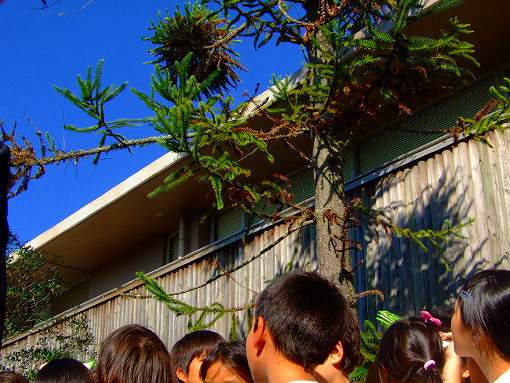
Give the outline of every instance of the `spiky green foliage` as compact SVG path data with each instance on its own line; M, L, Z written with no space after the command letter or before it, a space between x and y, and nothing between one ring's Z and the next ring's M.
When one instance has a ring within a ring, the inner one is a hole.
M216 302L209 305L200 307L191 305L182 301L167 293L158 283L155 279L146 275L142 271L135 274L143 282L145 287L155 299L165 304L169 310L173 312L176 316L186 316L188 320L187 325L188 332L195 331L212 327L220 319L225 316L230 316L231 322L230 337L235 338L239 330L240 323L237 314L249 309L251 305L240 307L228 307Z
M462 117L459 119L458 126L451 132L455 134L462 132L466 136L472 136L490 145L486 135L489 132L493 130L504 130L510 128L510 78L504 78L502 84L498 86L494 86L489 89L493 98L474 118Z
M194 52L189 52L182 60L174 63L171 71L156 65L154 74L151 81L152 90L150 96L133 88L135 95L150 108L154 116L145 118L106 120L104 104L116 98L125 88L126 83L120 86L110 86L101 90L102 61L99 62L94 75L89 67L85 81L78 75L78 84L82 94L77 95L66 88L54 87L57 91L92 118L96 120L93 126L82 128L68 125L64 128L81 133L96 133L100 135L98 149L117 149L124 146L128 150L133 146L156 142L170 151L189 155L190 159L189 165L168 175L161 186L148 195L153 198L162 192L168 191L192 177L209 184L214 194L216 209L224 208L224 197L228 196L232 203L246 210L263 198L269 198L273 200L283 200L281 183L277 180L267 180L260 184L249 183L248 179L251 175L251 171L242 165L240 160L255 154L262 154L270 163L274 160L267 148L267 143L245 128L247 118L234 109L232 97L217 95L203 99L220 74L220 70L216 69L200 82L193 73L194 63ZM120 128L129 128L142 125L150 125L160 134L153 137L129 140L117 132ZM94 151L94 163L98 162L102 150ZM113 145L105 146L107 138L115 140ZM79 157L84 153L75 153Z
M429 229L413 229L409 227L401 227L396 224L382 211L373 209L364 205L361 199L353 199L351 202L352 211L358 222L364 221L370 226L375 229L381 228L390 239L394 236L406 239L415 244L419 249L425 253L431 253L432 250L433 255L438 255L446 270L450 270L448 263L444 257L444 253L450 240L456 238L464 239L462 231L465 227L470 225L474 222L473 218L468 217L462 222L454 224L448 220L443 221L442 228L437 230Z
M193 52L190 75L194 75L198 82L204 83L213 72L217 72L216 76L207 83L207 87L203 88L202 92L208 96L214 93L226 91L230 87L238 84L239 78L237 71L244 69L238 59L238 54L229 46L232 42L225 20L198 3L184 5L183 13L177 5L173 16L160 17L158 21L152 24L150 29L153 34L147 39L157 47L150 49L150 53L157 58L152 62L162 65L168 70L170 78L175 81L179 75L173 64L177 61L182 62L188 53Z
M365 134L369 120L393 108L398 113L412 112L411 100L436 78L467 76L466 61L477 64L473 57L473 46L461 38L470 33L469 26L452 19L449 28L436 36L409 35L408 27L423 16L435 13L457 4L454 0L440 0L431 8L423 8L422 0L388 1L354 1L346 4L321 0L317 9L309 2L290 3L276 0L261 2L256 0L203 2L216 5L215 12L206 9L204 5L188 4L182 13L177 9L173 17L163 18L153 26L154 36L149 40L160 45L152 50L164 67L157 66L152 81L152 93L148 95L135 90L135 94L155 113L148 119L127 119L107 122L104 116L104 104L117 96L125 88L125 84L101 89L102 62L97 66L94 77L90 67L85 79L77 78L82 95L78 96L67 89L55 88L97 122L89 128L67 127L78 132L95 132L101 135L99 146L103 145L108 137L122 145L127 140L114 129L146 123L150 123L163 138L158 141L170 151L188 154L191 159L189 165L169 175L151 196L167 191L190 179L207 182L214 195L214 206L223 209L225 197L249 213L257 214L260 201L282 207L292 205L292 197L285 189L285 183L277 178L252 182L252 171L242 163L247 157L262 154L270 163L274 159L268 151L268 142L279 139L291 140L318 131L332 147L347 146L357 134ZM203 56L205 44L215 44L225 55L232 54L230 44L234 36L252 36L257 45L266 43L278 34L277 41L302 42L315 57L308 63L308 77L297 86L281 81L275 84L278 108L268 110L274 124L268 132L254 131L248 128L243 106L234 109L232 98L210 93L226 84L224 76L230 72L219 66L210 67L211 58ZM308 12L299 17L297 7ZM310 18L314 11L322 17Z
M431 246L434 250L444 251L445 245L451 237L464 238L461 233L463 228L473 223L475 219L469 218L467 221L454 225L449 221L445 219L442 229L438 230L427 229L413 230L407 227L403 228L392 225L393 230L398 237L406 238L409 239L419 246L426 254Z
M232 99L213 96L201 102L201 95L205 94L219 74L214 72L200 81L193 75L194 51L189 51L182 61L176 61L170 71L158 68L152 82L153 91L166 101L160 102L151 97L137 93L155 113L154 126L161 133L170 135L174 138L163 143L169 150L188 153L194 161L190 166L170 175L165 182L153 195L166 191L193 177L209 183L214 194L216 207L221 209L224 205L222 196L226 194L244 209L253 213L255 204L265 198L286 205L290 198L274 180L265 180L257 186L248 182L252 170L243 167L239 160L252 150L262 152L271 161L266 142L284 136L290 138L316 132L326 136L333 146L348 145L358 132L362 121L373 118L391 108L399 112L411 113L410 100L433 80L446 77L461 77L470 73L465 67L466 59L476 65L471 44L461 39L470 32L469 26L452 19L450 27L437 36L423 36L407 35L407 27L425 14L441 11L456 2L441 0L433 10L425 10L419 0L394 2L374 2L360 10L360 4L353 2L352 6L339 7L327 21L293 21L296 33L304 28L309 34L310 51L316 51L318 59L309 63L308 78L296 87L283 80L275 84L278 109L268 109L276 118L276 125L269 133L263 134L245 128L246 119L243 114L231 110ZM253 35L264 43L271 38L271 28L281 28L280 39L284 30L291 29L290 8L283 7L281 2L227 2L220 3L226 17L234 13L246 28L239 31L239 35L248 35L257 31L261 33ZM258 14L275 15L272 21L258 20ZM194 8L188 8L189 18ZM243 11L250 8L249 16Z
M427 13L417 0L395 2L394 6L387 6L384 17L385 25L372 18L365 19L364 30L353 35L347 18L336 18L321 27L321 33L311 39L317 58L308 64L309 69L306 81L297 87L290 87L289 83L284 81L275 86L275 94L280 102L279 109L272 112L287 111L284 115L287 132L305 132L317 130L333 142L347 143L370 128L366 123L392 108L398 114L412 114L413 101L418 93L432 89L438 81L447 86L446 79L460 79L472 75L465 63L478 64L473 56L474 48L472 44L462 39L472 32L467 24L462 24L455 18L450 20L450 26L436 36L428 35L412 35L407 32L409 26L418 19L421 13ZM436 10L444 8L451 2L442 1Z
M342 225L344 201L328 208L327 213L315 214L311 209L295 206L287 189L288 183L278 175L271 179L257 180L245 160L256 155L258 168L262 166L259 158L270 163L274 161L267 144L278 140L293 149L292 140L297 137L320 137L320 142L331 149L327 165L339 180L335 202L344 199L342 180L345 150L359 135L369 134L374 127L384 127L383 118L395 119L395 115L412 113L413 101L422 91L450 85L470 74L469 68L477 64L473 56L473 45L463 40L470 32L469 26L453 18L446 30L425 35L413 35L410 26L418 20L456 5L458 1L440 0L431 8L424 8L422 0L363 0L346 2L334 0L301 1L289 0L203 0L214 12L197 5L189 5L182 14L177 11L174 17L163 18L154 26L152 42L160 45L153 51L158 57L149 95L133 90L154 114L146 121L160 134L158 142L170 151L186 154L189 160L185 166L168 175L163 184L154 191L151 196L171 190L183 182L191 180L209 183L216 209L222 209L227 203L235 205L254 215L259 214L257 208L264 204L290 207L298 211L291 219L303 223L309 219L342 227L342 238L320 238L322 252L327 248L342 248L342 256L348 256L348 246L327 246L324 241L342 241L349 243L347 225ZM265 105L256 101L236 108L232 98L214 94L213 89L217 90L227 85L220 67L210 66L202 50L212 44L226 55L230 54L230 44L236 36L252 37L256 46L264 45L275 38L277 43L288 42L303 45L308 62L306 76L298 84L283 80L275 84L275 108L264 109ZM107 123L102 110L105 102L97 75L93 78L90 71L85 80L78 80L82 96L77 96L66 90L57 90L98 122L91 127L74 131L98 132L102 135L100 145L109 137L127 146L126 139L110 129L130 125L134 120L123 120L117 124ZM225 313L225 307L195 308L167 297L155 285L149 283L155 296L181 315L199 316L190 323L192 328L215 322L216 314ZM425 243L440 243L453 232L451 225L437 235L431 231L414 231L393 227L393 232L414 240L425 249ZM263 131L251 129L246 110L258 113L271 123ZM197 32L197 43L180 45L176 40ZM206 24L213 35L212 42L206 41L204 31ZM310 168L317 169L317 157L307 158ZM352 278L352 270L341 270L342 279ZM110 92L115 97L123 89L122 85ZM165 45L165 39L172 39L171 45ZM341 264L350 265L348 258ZM323 183L332 182L322 178ZM217 16L223 15L225 22Z
M80 94L75 94L67 88L61 88L57 86L53 86L56 91L89 116L95 123L89 127L81 128L67 124L63 128L78 133L93 133L101 135L98 145L100 147L105 145L107 139L110 138L122 145L127 143L127 138L115 131L121 128L142 126L148 122L148 118L135 119L120 119L107 121L105 117L105 105L109 102L114 101L126 88L128 83L125 82L120 85L111 85L103 88L101 83L104 64L104 60L100 60L93 72L90 66L84 79L77 75L77 82L80 90ZM94 165L99 161L100 153L96 153L94 160ZM129 145L125 145L127 149L130 149Z
M117 129L147 123L158 132L157 142L170 151L187 155L186 164L167 176L162 184L151 193L151 197L171 190L184 182L193 180L207 183L214 198L211 202L217 210L228 204L237 206L253 216L265 214L261 210L272 211L263 218L280 219L279 212L286 207L293 208L295 223L314 219L318 227L327 220L329 224L330 241L341 241L348 246L326 246L321 235L321 249L337 248L342 257L349 257L349 223L343 225L345 201L329 207L325 213L316 214L312 209L295 205L286 180L277 174L272 179L257 179L245 160L252 157L260 168L262 158L269 164L275 160L267 148L270 142L281 141L291 149L294 138L319 137L323 145L329 147L330 158L327 164L339 179L335 202L344 199L342 180L345 150L356 138L382 126L383 118L412 113L416 96L440 83L443 88L471 74L469 68L477 64L472 44L463 40L472 31L454 17L446 30L425 35L412 35L410 26L418 20L456 5L458 1L440 0L431 8L424 8L422 0L364 0L344 2L333 0L301 1L269 0L204 0L202 5L190 5L153 25L154 34L150 40L158 46L152 51L157 57L149 95L133 90L154 115L149 118L109 121L105 118L104 105L119 95L126 85L101 88L102 62L97 66L94 76L90 67L85 80L78 76L79 96L67 89L55 88L97 122L89 128L67 127L77 132L100 133L100 148L108 138L129 148L128 142ZM272 40L302 44L306 49L307 69L305 78L297 84L284 80L275 83L275 107L266 109L254 99L249 105L233 106L233 99L213 92L225 89L231 79L235 83L231 43L236 36L250 36L258 47ZM442 246L448 236L456 234L456 227L448 225L441 231L424 230L414 231L384 222L391 232L415 241L422 250L429 245ZM246 110L258 113L272 123L264 131L250 128ZM317 169L317 157L307 158L310 168ZM352 278L352 270L341 270L342 279ZM349 259L338 263L350 266ZM221 67L223 61L232 71Z
M342 2L334 0L300 1L270 0L203 0L202 5L188 4L182 13L178 8L173 17L162 18L153 27L154 35L148 39L158 46L151 51L156 55L155 73L152 78L150 95L133 90L154 114L150 118L107 121L103 105L115 98L125 89L126 85L101 88L102 61L98 65L93 75L90 67L84 80L78 76L79 96L66 89L55 89L95 120L95 124L88 128L66 127L75 131L100 134L100 148L110 138L121 146L131 147L117 129L147 123L159 133L156 140L169 151L186 154L190 160L185 165L167 176L162 184L151 193L152 198L190 180L206 182L214 196L213 205L220 210L227 204L235 205L253 216L262 215L260 206L271 205L267 211L277 212L264 218L280 219L278 212L289 206L297 211L295 219L304 222L311 217L322 223L325 218L341 227L341 218L345 213L332 206L329 210L329 217L315 217L311 209L295 207L286 180L277 175L270 179L257 180L245 160L250 157L265 158L269 164L275 160L268 149L268 142L282 140L289 148L296 137L318 136L334 155L328 165L340 176L343 172L344 151L357 136L370 133L374 126L380 127L382 116L412 113L412 101L424 90L429 90L440 81L442 88L470 74L469 67L477 65L472 44L463 40L472 31L453 17L445 31L419 35L412 34L409 27L421 18L435 14L458 4L458 0L439 0L431 7L425 9L422 0L365 0ZM275 83L276 107L263 110L263 106L254 101L249 108L264 115L273 124L263 131L249 129L246 105L235 108L233 98L211 93L226 87L234 72L231 43L236 36L250 36L256 46L264 45L275 37L277 42L301 43L307 51L307 75L298 85L285 80ZM427 230L415 231L386 224L393 233L414 240L422 250L428 247L424 244L443 245L446 237L457 233L450 224L438 232ZM315 158L308 158L309 166L315 169ZM345 243L349 243L348 230L343 230ZM227 63L230 69L223 68L221 63ZM344 197L340 186L339 197Z
M376 362L380 343L383 333L377 329L376 325L371 320L365 320L363 330L360 335L360 351L363 359L361 364L351 373L349 377L352 382L365 383L371 366ZM377 313L376 319L383 331L384 331L401 318L392 312L382 310Z
M250 183L251 170L244 167L240 160L256 152L262 153L270 164L274 159L268 151L266 143L255 135L243 129L246 123L246 117L240 115L232 108L233 98L219 95L213 96L204 101L200 98L215 80L218 72L213 72L200 83L192 73L193 53L189 52L182 61L174 63L174 72L177 76L176 82L170 72L158 66L152 80L153 95L147 95L135 90L134 92L156 115L151 121L156 131L170 138L159 142L170 151L188 154L190 159L189 164L166 177L163 184L151 193L151 197L170 190L191 177L196 177L199 181L209 183L214 194L216 209L222 209L224 205L224 196L228 195L233 203L245 208L257 202L264 196L278 196L279 189L277 183L267 183L260 185Z

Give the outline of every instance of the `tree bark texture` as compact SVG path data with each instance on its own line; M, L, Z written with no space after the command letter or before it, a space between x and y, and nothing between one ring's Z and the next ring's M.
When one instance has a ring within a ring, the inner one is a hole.
M353 285L353 269L350 248L348 223L345 218L345 199L343 174L344 162L344 147L331 141L325 132L317 132L314 137L313 150L313 159L315 186L315 211L316 233L316 247L319 263L319 271L324 277L338 285L342 292L352 305L355 303L355 291Z
M346 203L345 198L343 173L344 167L344 146L333 138L336 127L330 127L330 129L318 130L314 132L313 143L312 165L314 170L315 194L316 249L319 262L319 273L337 285L353 308L356 301L353 283L353 273L352 260L349 248L350 246L348 224L344 219ZM313 22L319 17L321 12L332 2L325 0L310 0L305 3L308 19ZM311 46L307 48L310 60L321 61L320 53ZM317 31L315 37L322 42L320 31Z

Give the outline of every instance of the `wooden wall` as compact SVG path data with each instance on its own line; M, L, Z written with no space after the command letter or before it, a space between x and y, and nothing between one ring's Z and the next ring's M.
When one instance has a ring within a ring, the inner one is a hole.
M354 192L377 209L381 210L401 226L408 226L414 229L430 227L439 230L446 219L457 225L473 217L474 222L462 229L462 237L451 237L443 255L434 250L426 254L407 240L395 238L391 241L382 233L378 236L366 228L353 233L366 248L354 254L354 263L361 265L356 272L356 283L359 291L376 288L384 292L386 298L383 303L374 297L362 298L359 303L360 318L373 316L377 308L390 309L402 314L416 312L421 308L452 303L459 283L473 271L491 267L510 268L510 133L493 132L488 136L492 147L474 140L459 143L415 162L403 169L366 184ZM284 224L258 233L246 241L228 241L219 247L198 251L185 258L164 267L153 274L168 292L181 291L205 282L218 271L217 263L226 271L254 257L254 261L232 273L230 277L223 277L198 290L178 295L180 299L195 305L206 305L218 301L227 306L246 305L276 275L280 274L290 262L295 267L316 268L315 237L313 225L287 235L288 226ZM135 295L147 295L139 282L133 281L118 289L63 314L62 320L77 315L84 315L88 318L95 340L95 348L113 330L127 323L139 323L154 329L169 346L186 332L186 317L176 317L162 304L152 299L131 298ZM35 330L7 342L1 353L6 355L15 350L36 345L42 335ZM214 328L227 335L230 328L229 318L224 318ZM271 249L258 256L266 248Z
M510 269L510 132L498 132L489 133L488 139L491 146L475 140L465 141L422 159L408 167L383 178L363 188L359 194L371 202L373 208L381 210L400 226L407 226L414 229L426 228L441 229L446 219L456 225L474 218L474 222L464 227L461 232L463 238L451 236L444 253L431 249L427 254L409 241L394 237L391 241L382 232L378 238L369 231L357 235L363 240L366 247L364 251L357 254L357 258L365 260L365 267L357 276L359 285L365 289L378 288L386 294L385 302L374 305L374 300L367 299L359 305L364 316L373 313L376 308L388 308L401 313L417 312L422 308L453 304L459 285L474 271L494 267Z

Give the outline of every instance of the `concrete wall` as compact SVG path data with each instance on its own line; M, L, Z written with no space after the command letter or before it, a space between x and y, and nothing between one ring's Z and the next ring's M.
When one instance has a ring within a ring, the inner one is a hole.
M123 284L136 278L135 273L139 271L149 272L154 270L163 265L165 245L165 237L159 237L153 238L135 247L130 251L110 261L94 270L89 280L88 299L93 298L108 291L119 287Z
M70 308L78 305L88 300L89 298L89 287L90 279L88 278L71 287L68 291L66 291L63 297L54 302L53 307L53 312L56 314L60 313Z
M129 251L106 262L92 271L90 277L71 287L55 305L55 313L59 313L118 287L136 278L135 273L139 271L150 272L162 266L165 262L166 240L166 236L151 238L135 246ZM202 213L190 213L185 214L186 220L186 253L196 250L210 243L210 222L200 223Z

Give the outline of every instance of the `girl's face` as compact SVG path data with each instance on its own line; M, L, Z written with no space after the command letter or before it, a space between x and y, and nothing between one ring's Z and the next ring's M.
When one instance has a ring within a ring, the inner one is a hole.
M213 362L209 367L205 378L203 383L250 383L234 373L219 362Z
M474 340L474 336L473 331L470 327L466 326L462 320L461 311L458 299L455 304L454 314L453 314L451 322L452 335L455 353L462 357L473 357L478 348Z
M184 372L182 368L177 368L176 373L177 378L181 381L185 383L202 383L200 376L200 368L205 357L201 356L200 357L196 357L190 362L188 373Z

